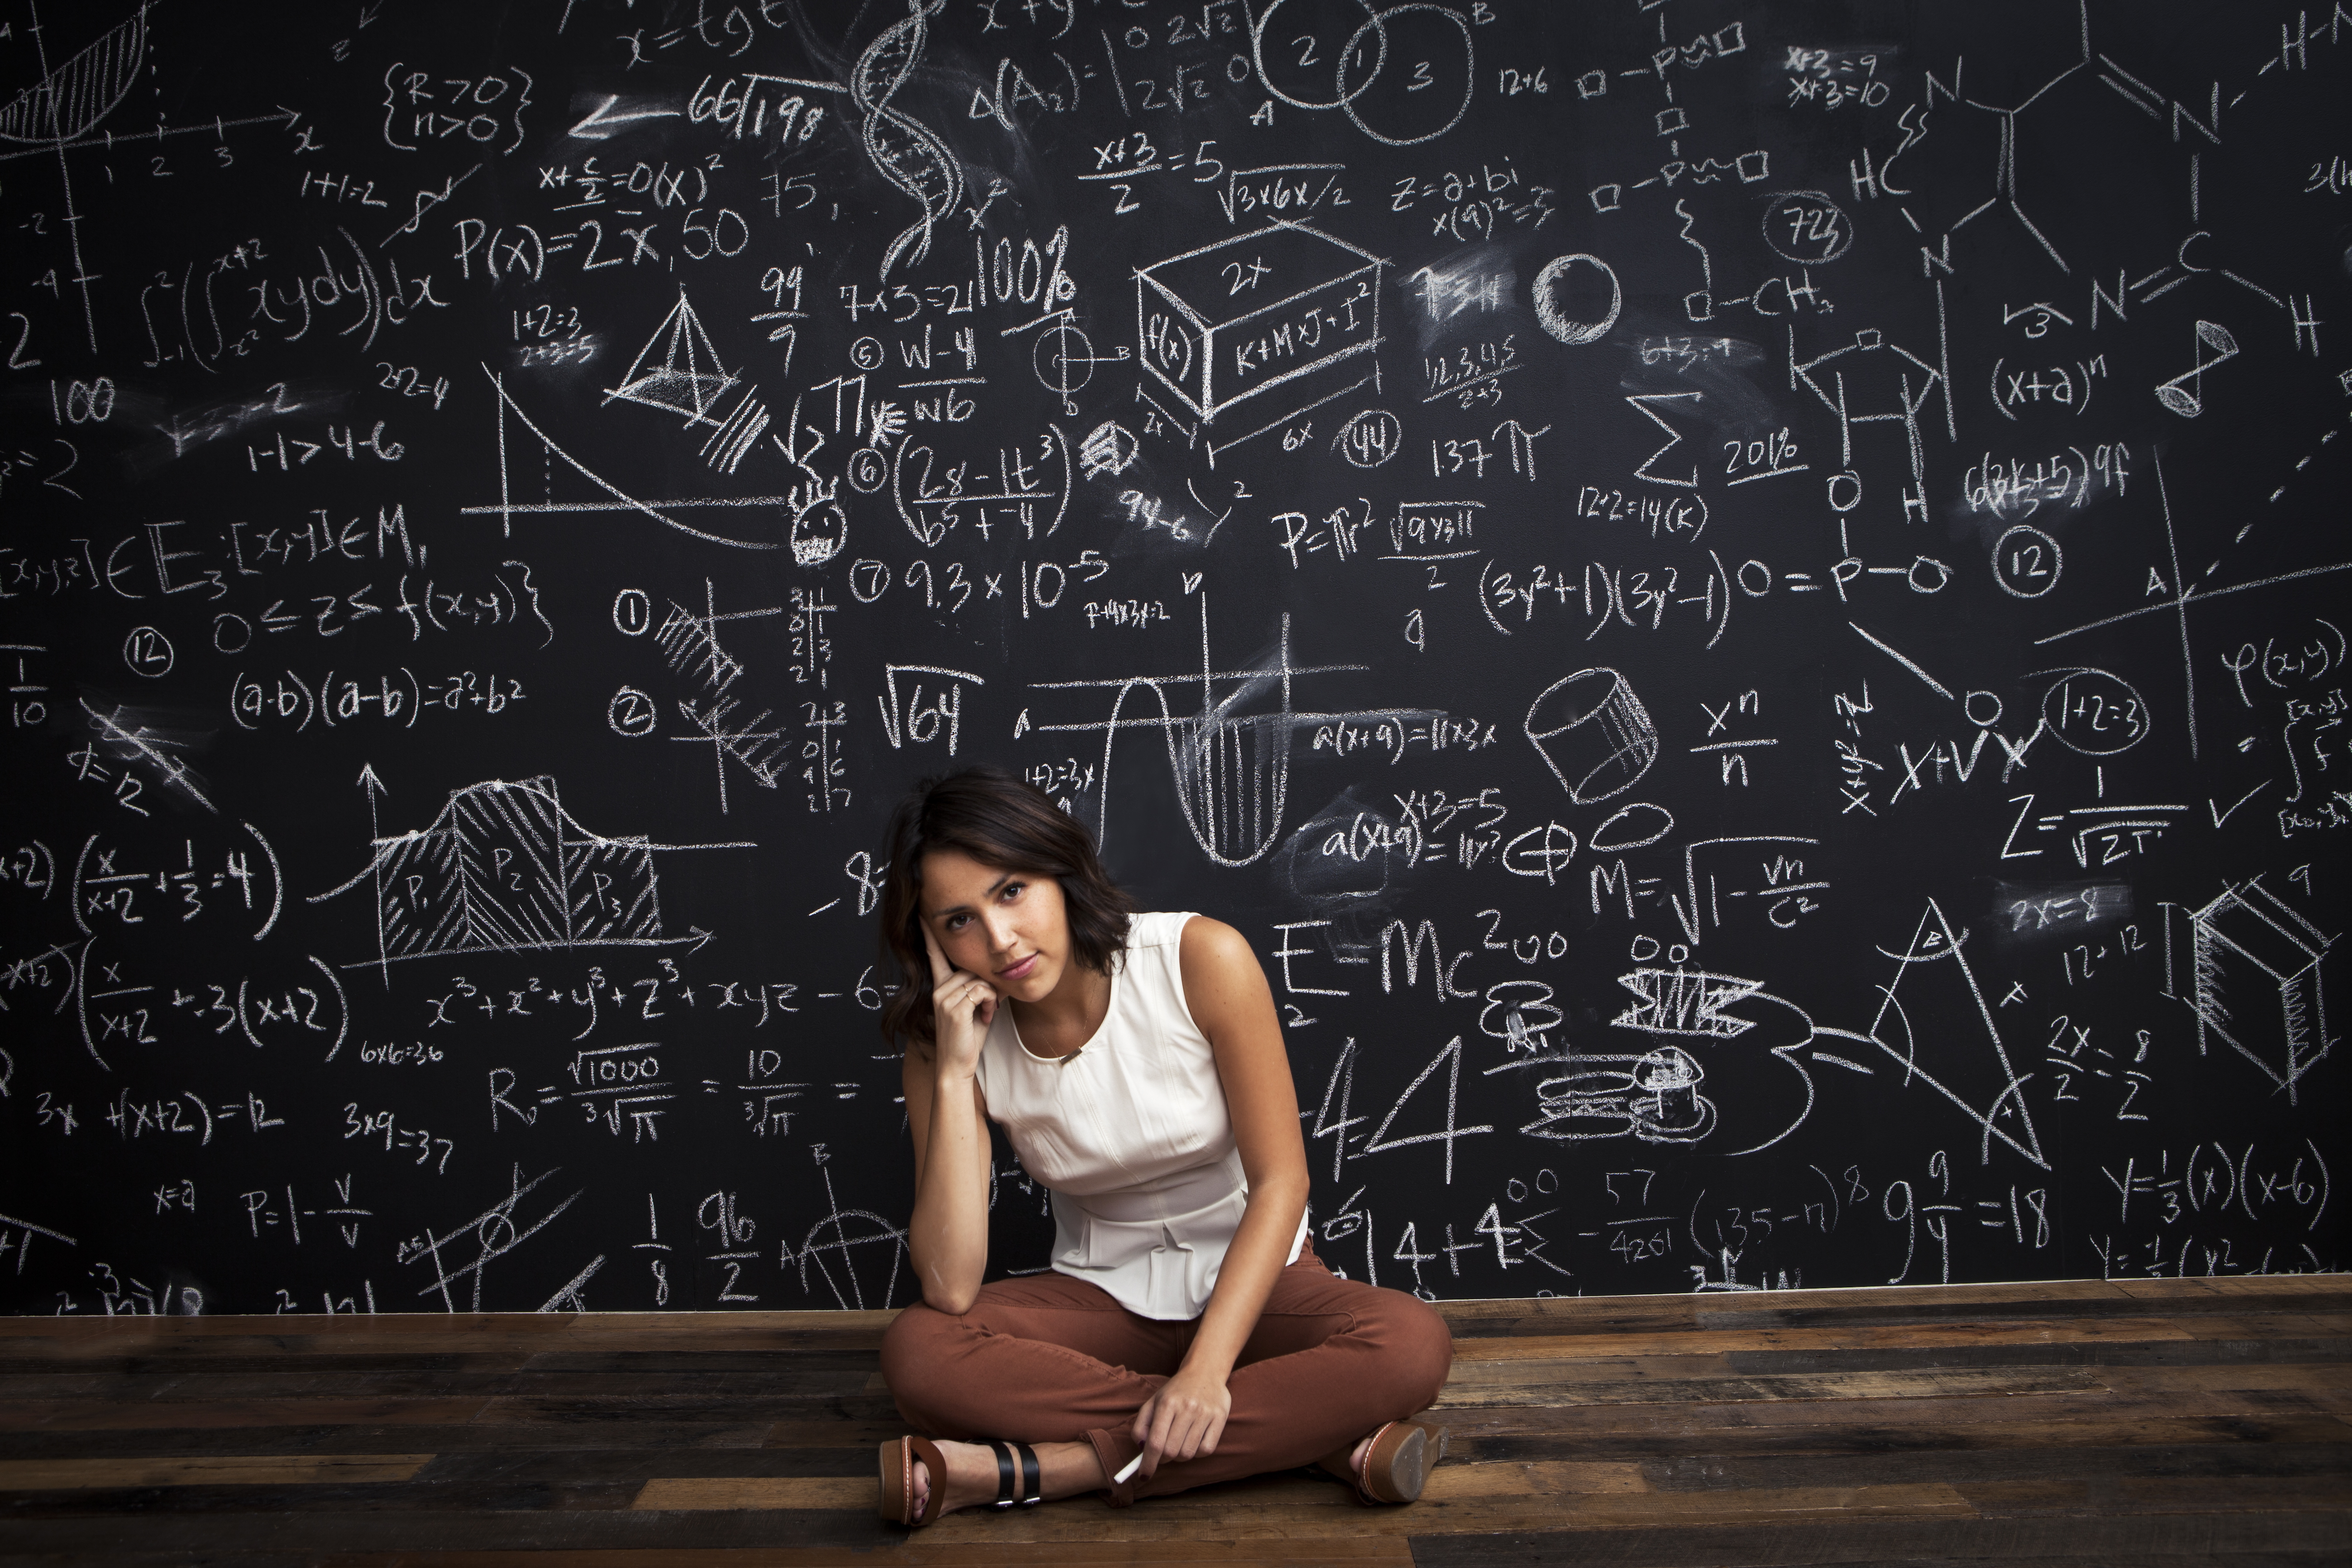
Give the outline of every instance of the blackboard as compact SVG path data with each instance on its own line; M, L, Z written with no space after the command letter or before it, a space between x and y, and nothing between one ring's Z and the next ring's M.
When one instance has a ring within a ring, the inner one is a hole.
M2346 418L2352 406L2352 10L2298 4L1733 5L1727 0L507 0L480 4L0 5L0 213L7 234L0 556L9 810L0 845L0 1281L20 1313L866 1308L905 1303L909 1165L873 930L883 819L914 779L982 762L1024 774L1091 826L1143 907L1208 911L1245 932L1272 978L1299 1089L1320 1253L1350 1275L1443 1298L2338 1269L2346 849ZM991 1268L1043 1267L1045 1195L999 1147Z

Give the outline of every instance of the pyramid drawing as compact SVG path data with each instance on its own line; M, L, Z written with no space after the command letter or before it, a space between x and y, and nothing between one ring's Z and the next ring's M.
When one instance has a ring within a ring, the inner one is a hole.
M1904 1068L1904 1084L1916 1079L1947 1098L1981 1128L1980 1157L1989 1158L1990 1142L1996 1138L2040 1167L2048 1168L2021 1087L2023 1080L2013 1069L1990 1008L1962 950L1965 935L1956 933L1938 904L1930 898L1906 950L1893 956L1900 964L1891 981L1881 987L1883 1000L1867 1035ZM1893 1036L1884 1032L1893 1016Z
M374 889L383 961L448 954L606 944L648 945L664 942L651 844L643 837L612 838L587 832L564 811L551 775L515 782L488 781L456 790L429 827L376 838L370 866L319 900L366 884Z
M605 401L622 399L685 415L689 424L703 422L725 393L740 379L722 367L716 349L681 287L678 300L635 359L619 386L606 390Z

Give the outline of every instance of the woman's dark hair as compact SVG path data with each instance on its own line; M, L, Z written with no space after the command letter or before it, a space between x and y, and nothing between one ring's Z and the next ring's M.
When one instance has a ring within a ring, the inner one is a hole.
M1108 974L1124 950L1134 904L1108 877L1089 832L1038 788L998 768L976 767L922 781L897 805L887 831L887 876L882 893L880 942L885 966L896 960L900 982L882 1010L885 1037L898 1045L910 1040L928 1047L934 1038L931 968L919 922L922 859L930 853L955 849L991 868L1055 878L1064 893L1073 960L1087 968Z

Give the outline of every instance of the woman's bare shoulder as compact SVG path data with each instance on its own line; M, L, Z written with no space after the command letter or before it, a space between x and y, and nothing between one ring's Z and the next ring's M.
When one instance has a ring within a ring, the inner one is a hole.
M1180 962L1186 994L1198 1020L1203 1024L1234 1007L1244 1007L1268 992L1264 971L1248 940L1234 926L1207 916L1195 916L1187 922L1180 938Z
M1255 967L1256 958L1245 937L1232 925L1206 915L1195 914L1187 919L1180 933L1180 955L1188 965L1198 960L1213 964L1241 963Z

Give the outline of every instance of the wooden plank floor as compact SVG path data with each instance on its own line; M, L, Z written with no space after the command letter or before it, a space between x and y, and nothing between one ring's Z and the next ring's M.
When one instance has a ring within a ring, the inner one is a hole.
M876 1370L883 1312L0 1320L0 1562L321 1563L344 1568L667 1568L667 1564L1573 1563L1709 1565L1933 1563L2309 1565L2352 1563L2352 1275L1448 1303L1458 1358L1442 1405L1455 1447L1417 1506L1361 1510L1335 1485L1268 1478L1112 1510L1087 1498L1005 1515L964 1512L910 1536L875 1519L874 1447L902 1429Z

